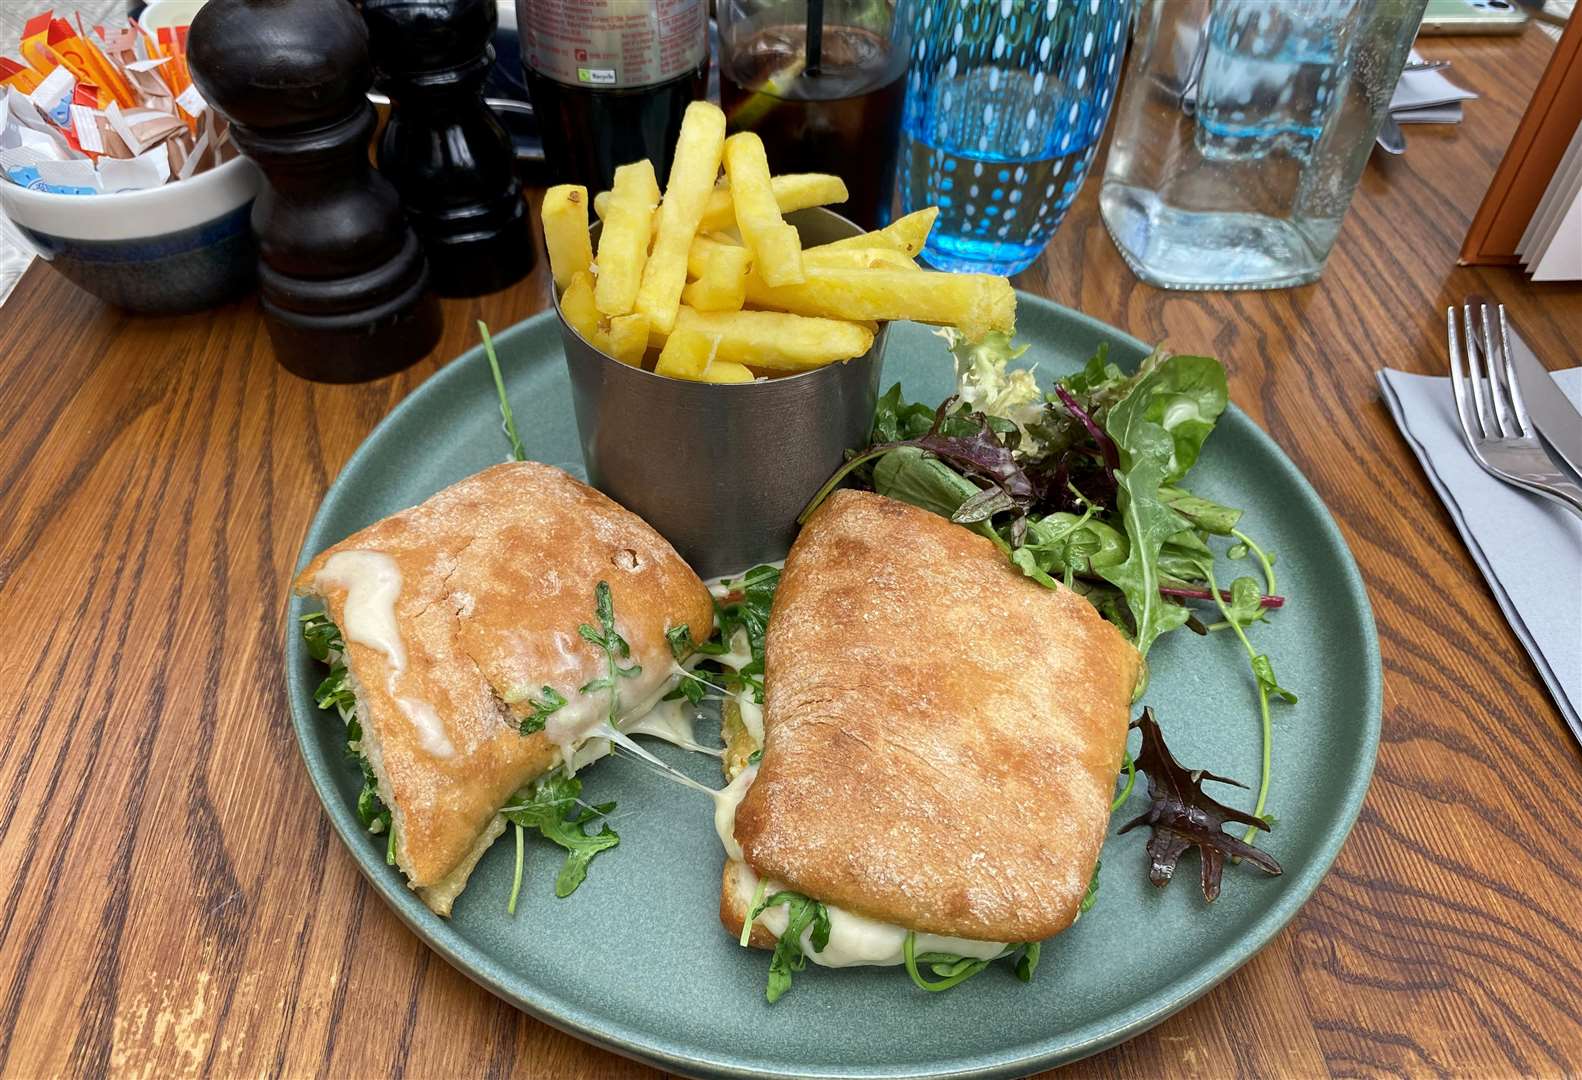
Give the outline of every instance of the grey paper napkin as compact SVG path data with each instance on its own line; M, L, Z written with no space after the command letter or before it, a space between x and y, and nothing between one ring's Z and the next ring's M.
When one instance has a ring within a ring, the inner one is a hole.
M1453 104L1459 105L1463 101L1477 99L1477 94L1456 85L1439 70L1403 72L1390 100L1389 111L1393 114L1406 110L1414 110ZM1411 60L1418 61L1422 59L1414 50L1410 56Z
M1518 490L1486 474L1473 459L1461 438L1448 378L1417 375L1386 369L1378 375L1383 398L1450 514L1512 628L1520 638L1575 737L1582 738L1582 520L1557 505ZM1573 402L1582 405L1582 367L1555 373L1556 380Z

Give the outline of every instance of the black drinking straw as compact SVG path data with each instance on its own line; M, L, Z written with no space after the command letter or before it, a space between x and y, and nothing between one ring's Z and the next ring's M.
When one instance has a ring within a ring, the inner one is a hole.
M810 76L818 76L821 63L822 44L823 0L808 0L807 7L806 34L806 60L805 73Z

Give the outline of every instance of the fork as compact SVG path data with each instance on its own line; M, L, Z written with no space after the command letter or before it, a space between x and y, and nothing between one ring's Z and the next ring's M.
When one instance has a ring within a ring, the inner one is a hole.
M1468 303L1461 308L1466 344L1463 350L1455 307L1447 308L1447 332L1453 394L1460 426L1470 452L1483 469L1499 479L1555 501L1582 517L1582 487L1567 477L1536 438L1519 389L1501 345L1506 327L1504 307L1500 305L1501 335L1494 334L1488 305L1480 305L1481 336L1474 325L1474 304ZM1483 372L1485 352L1487 356L1487 378Z

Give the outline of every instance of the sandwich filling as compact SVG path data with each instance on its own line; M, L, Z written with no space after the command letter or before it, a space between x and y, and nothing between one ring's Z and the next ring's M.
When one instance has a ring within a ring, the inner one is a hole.
M758 773L756 763L744 768L716 798L715 827L731 866L726 885L737 893L733 900L747 912L742 933L743 940L750 938L752 926L760 925L778 940L788 931L791 915L788 905L762 906L764 898L787 890L785 884L761 878L745 860L734 834L736 811ZM814 926L803 929L800 940L801 952L816 965L832 968L860 966L894 966L904 964L909 931L902 926L872 919L830 904L821 905L828 918L828 938L820 949L813 942ZM991 960L1006 954L1009 943L981 941L916 932L912 945L915 954L944 954L977 960Z

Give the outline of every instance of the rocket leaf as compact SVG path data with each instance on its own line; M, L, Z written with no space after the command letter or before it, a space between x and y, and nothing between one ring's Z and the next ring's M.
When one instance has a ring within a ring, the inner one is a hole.
M589 863L599 853L617 845L620 839L606 822L596 833L588 834L584 827L591 822L606 820L615 807L613 802L589 806L580 801L581 781L558 769L518 792L512 803L500 811L509 822L525 829L537 829L545 838L566 849L566 858L556 878L556 896L562 898L569 896L585 879Z
M787 926L778 939L772 954L765 996L771 1005L791 987L794 974L805 969L806 958L801 939L810 926L809 944L815 952L822 952L828 943L831 927L827 909L822 903L790 890L781 890L761 901L748 912L746 923L748 927L767 909L782 904L787 905L788 919Z
M763 680L767 629L774 596L780 579L780 569L769 564L752 567L741 579L724 582L727 589L725 596L715 601L716 615L719 625L718 642L732 643L738 629L746 635L751 656L750 662L726 676L727 685L737 684L751 691L755 703L762 704L764 700Z

